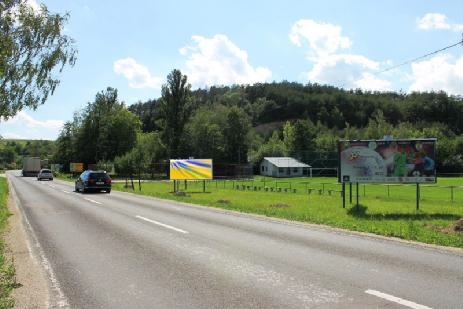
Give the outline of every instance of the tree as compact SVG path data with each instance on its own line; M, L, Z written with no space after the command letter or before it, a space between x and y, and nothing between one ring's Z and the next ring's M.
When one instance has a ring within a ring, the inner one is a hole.
M26 0L1 0L0 5L0 116L6 118L13 116L25 107L35 109L46 101L49 95L53 94L59 82L57 73L61 73L66 65L74 65L77 53L73 46L74 40L62 33L69 16L68 14L61 15L49 13L45 5L41 5L40 9L33 9Z
M187 75L182 75L181 71L174 69L167 77L167 83L162 86L161 111L164 123L163 122L164 128L162 134L163 142L167 147L168 155L172 158L177 158L181 155L180 150L180 144L184 131L185 125L190 115L192 106L191 85L187 83Z
M82 120L76 135L76 149L78 160L89 163L91 162L96 163L101 160L111 160L120 155L132 149L136 142L136 138L140 127L140 119L127 110L124 104L118 100L117 90L113 88L109 87L104 91L97 93L94 103L89 103L81 116Z
M223 133L225 142L225 154L228 162L233 163L238 163L247 162L248 145L248 141L247 136L250 129L250 125L251 123L249 118L243 110L237 107L232 107L228 113L227 118L226 126Z

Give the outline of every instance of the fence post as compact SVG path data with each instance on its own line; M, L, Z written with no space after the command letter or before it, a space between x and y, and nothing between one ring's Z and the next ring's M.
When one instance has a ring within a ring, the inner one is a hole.
M363 195L365 198L366 194L366 184L364 184L363 187Z
M322 183L322 192L324 195L325 191L325 185L326 184Z
M387 196L390 197L390 186L388 183L387 188Z
M449 187L451 188L451 201L453 204L454 200L454 186Z

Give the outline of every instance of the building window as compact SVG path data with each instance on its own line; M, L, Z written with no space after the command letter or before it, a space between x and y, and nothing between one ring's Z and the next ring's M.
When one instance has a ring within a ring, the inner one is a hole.
M279 169L279 173L284 173L284 168L279 168L278 171Z
M262 172L265 171L264 164L263 166L262 164L261 169Z
M293 168L293 173L298 173L298 168Z

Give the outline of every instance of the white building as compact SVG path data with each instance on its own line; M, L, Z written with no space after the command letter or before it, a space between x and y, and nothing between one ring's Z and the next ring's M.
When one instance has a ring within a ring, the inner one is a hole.
M260 174L265 176L280 177L294 177L309 176L309 170L311 166L303 163L291 157L264 157L260 165Z

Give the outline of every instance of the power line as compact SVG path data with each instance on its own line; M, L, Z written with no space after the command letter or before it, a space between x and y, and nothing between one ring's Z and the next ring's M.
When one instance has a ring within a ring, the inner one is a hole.
M404 62L391 67L385 69L376 73L376 74L380 74L385 72L390 71L397 68L407 64L412 63L418 60L425 58L443 51L449 49L458 45L462 45L463 47L463 34L462 36L462 40L454 44L447 46L443 48L424 55L410 60Z

